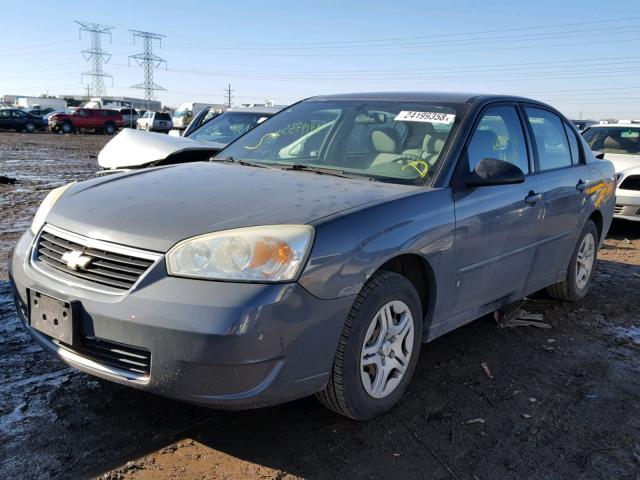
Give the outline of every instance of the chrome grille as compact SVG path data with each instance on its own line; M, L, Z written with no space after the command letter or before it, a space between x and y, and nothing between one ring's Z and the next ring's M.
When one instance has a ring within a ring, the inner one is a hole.
M143 251L91 239L67 232L51 226L46 226L37 239L32 260L34 265L53 275L63 274L65 278L70 277L78 281L79 286L98 288L109 293L123 293L130 289L161 255L155 253ZM62 257L67 253L73 251L80 252L83 256L91 258L89 264L85 268L72 269Z
M624 206L622 205L615 205L614 212L616 214L622 214L624 210Z
M148 350L95 337L85 337L82 341L82 346L74 349L81 355L90 358L99 363L120 369L148 376L150 374L151 354Z

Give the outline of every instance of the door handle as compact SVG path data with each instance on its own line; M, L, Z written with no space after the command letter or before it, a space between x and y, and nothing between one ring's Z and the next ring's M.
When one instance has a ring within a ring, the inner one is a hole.
M577 184L575 189L581 192L582 192L586 189L587 185L588 184L581 179L580 179Z
M536 203L542 199L542 194L531 191L525 198L525 203L530 206L534 206Z

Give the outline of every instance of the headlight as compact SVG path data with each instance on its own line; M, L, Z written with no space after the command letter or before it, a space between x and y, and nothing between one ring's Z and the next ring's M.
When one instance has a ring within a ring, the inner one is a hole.
M169 275L208 279L273 282L293 280L301 269L312 241L313 227L304 225L277 225L271 226L248 227L202 235L180 242L167 253L167 267Z
M77 182L73 182L50 191L39 207L32 221L31 228L31 232L35 235L37 234L45 223L47 215L58 200L69 187L70 187Z

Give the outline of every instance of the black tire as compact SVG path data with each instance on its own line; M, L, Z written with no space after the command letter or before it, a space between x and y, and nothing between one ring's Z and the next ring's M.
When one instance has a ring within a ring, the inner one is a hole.
M114 124L112 123L106 123L103 130L106 135L113 135L115 134L117 130Z
M335 412L355 420L366 420L382 414L391 409L400 399L412 377L419 356L422 337L422 313L420 299L412 283L404 277L395 273L382 271L374 274L365 285L355 300L344 326L338 345L328 383L324 390L315 395L325 407ZM408 306L413 320L414 335L411 355L404 375L394 390L386 398L374 398L367 393L362 383L360 372L360 361L361 351L369 325L376 314L384 305L393 300L400 300Z
M74 129L74 128L71 122L67 121L64 121L61 127L61 132L66 134L69 133L73 133Z
M24 131L28 133L33 133L36 131L36 127L34 123L32 122L28 122L25 124Z
M581 300L587 295L596 269L599 240L598 230L595 224L592 220L588 220L579 237L574 248L565 279L561 282L547 287L546 291L552 297L564 301L576 302ZM577 258L582 244L584 240L588 235L592 235L595 243L593 265L585 285L581 288L579 287L576 273L578 268Z

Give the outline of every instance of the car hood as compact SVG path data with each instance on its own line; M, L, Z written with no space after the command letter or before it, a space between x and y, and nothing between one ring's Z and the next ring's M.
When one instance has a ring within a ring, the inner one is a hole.
M640 155L621 154L605 153L603 158L610 161L613 163L616 172L620 172L632 167L636 167L640 166Z
M180 240L205 233L247 226L285 224L305 224L332 214L369 203L424 190L420 187L345 178L306 172L244 166L236 164L212 162L197 162L135 171L93 179L72 186L55 205L47 218L47 222L64 229L93 238L145 249L164 252Z
M143 131L132 129L124 129L108 142L98 155L98 164L105 169L128 168L140 167L164 160L173 155L182 154L189 151L209 152L213 155L223 148L224 144L197 141L182 137L176 137L164 134Z

